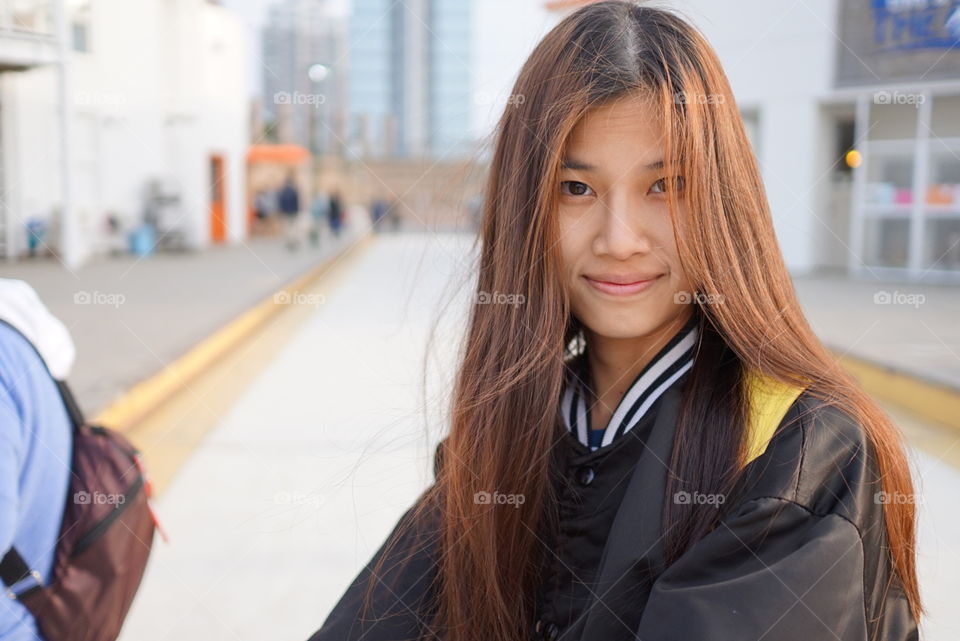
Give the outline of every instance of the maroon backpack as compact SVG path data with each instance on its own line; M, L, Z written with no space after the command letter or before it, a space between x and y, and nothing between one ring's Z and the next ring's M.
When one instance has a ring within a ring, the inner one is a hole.
M157 522L148 502L150 489L139 452L122 434L98 425L87 425L65 381L56 382L73 426L73 446L69 492L57 543L50 584L44 585L40 573L30 568L15 548L11 547L0 562L0 577L7 587L31 577L35 585L17 595L8 587L7 594L19 601L34 615L40 632L47 641L112 641L116 639L141 580L151 548Z

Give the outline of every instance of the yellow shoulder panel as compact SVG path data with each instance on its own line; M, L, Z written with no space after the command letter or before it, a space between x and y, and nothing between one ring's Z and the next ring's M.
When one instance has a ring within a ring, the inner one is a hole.
M749 368L747 368L747 387L749 402L748 445L747 456L744 465L748 464L763 453L777 428L791 406L805 388L786 384Z

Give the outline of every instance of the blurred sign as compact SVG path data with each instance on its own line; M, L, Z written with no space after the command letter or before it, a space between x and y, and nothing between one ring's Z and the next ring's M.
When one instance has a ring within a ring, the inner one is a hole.
M839 14L839 39L836 77L836 86L867 85L952 79L960 81L960 0L841 0Z

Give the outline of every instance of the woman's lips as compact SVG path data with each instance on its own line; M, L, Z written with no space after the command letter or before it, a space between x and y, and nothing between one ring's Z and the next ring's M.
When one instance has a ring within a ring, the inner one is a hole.
M588 276L584 276L587 282L594 288L601 292L613 295L623 296L636 294L644 291L653 285L662 275L660 275L644 280L639 280L632 282L614 282L603 280L595 279Z

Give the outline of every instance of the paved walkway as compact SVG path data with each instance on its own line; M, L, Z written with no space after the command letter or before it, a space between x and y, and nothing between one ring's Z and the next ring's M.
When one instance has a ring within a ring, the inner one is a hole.
M836 350L925 380L942 384L960 392L960 286L936 285L915 285L864 280L851 280L841 275L794 278L794 284L811 325L824 342Z
M421 236L405 235L383 237L354 263L342 281L321 284L316 291L326 297L277 351L180 471L158 503L158 512L173 541L167 546L158 540L145 580L121 637L122 641L197 640L304 640L318 627L346 585L380 545L401 514L432 479L432 448L443 420L438 411L424 416L421 374L426 343L444 296L465 291L448 281L463 259L463 242L445 237L445 249L425 245ZM454 304L437 330L431 356L426 399L433 407L448 387L455 346L451 330L465 306ZM215 394L232 379L224 377L209 384ZM207 385L202 381L191 390L205 400ZM268 331L284 331L281 324L272 324ZM433 430L427 438L424 420Z
M271 293L357 238L362 228L356 226L337 239L329 235L322 237L319 248L307 247L294 252L287 251L281 238L252 239L240 244L213 247L199 252L157 254L140 259L131 256L99 259L73 271L51 259L0 264L0 277L26 280L37 290L45 304L69 327L77 348L77 357L70 380L78 400L89 416L103 409L138 382L154 374L216 330Z
M273 324L268 332L290 331L281 348L277 349L181 470L159 501L158 510L173 539L170 545L159 543L120 641L219 639L227 641L304 640L318 627L350 581L386 538L398 519L431 480L432 448L445 423L441 406L452 381L458 323L462 323L470 290L460 280L470 258L464 238L402 235L381 238L342 275L319 288L327 300L321 308L310 310L294 329ZM925 641L953 641L960 637L960 615L954 605L960 590L960 523L954 500L960 488L960 471L918 450L911 449L920 488L925 490L920 533L921 576L932 615L925 628ZM433 320L450 298L429 353L426 390L421 385L421 373ZM232 379L228 375L209 384L219 390ZM202 404L206 393L199 383L194 393ZM424 415L424 398L431 412Z

